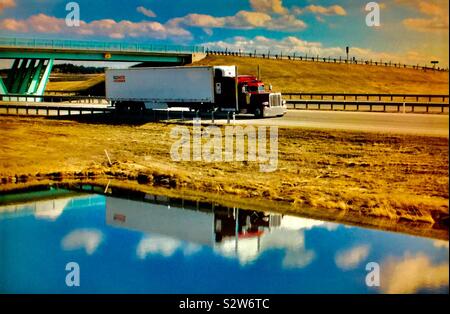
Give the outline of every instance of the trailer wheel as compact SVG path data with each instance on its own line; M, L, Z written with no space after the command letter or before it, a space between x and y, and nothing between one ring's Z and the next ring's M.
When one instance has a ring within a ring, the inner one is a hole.
M140 113L144 112L145 108L145 103L141 102L135 102L131 104L130 105L130 111L134 113Z

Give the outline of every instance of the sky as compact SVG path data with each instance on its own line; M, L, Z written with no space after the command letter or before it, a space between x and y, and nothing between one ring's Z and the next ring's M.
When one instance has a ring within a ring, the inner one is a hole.
M212 49L220 49L267 52L288 54L329 56L334 57L345 56L345 47L349 45L351 57L378 60L384 60L412 64L429 65L431 60L438 60L440 66L448 67L449 25L449 0L385 0L376 2L380 9L380 26L367 26L366 17L370 12L365 7L371 1L355 0L149 0L79 0L75 1L61 0L0 0L0 37L15 37L84 40L202 45ZM80 26L67 26L66 16L71 12L65 9L68 2L76 2L80 9Z

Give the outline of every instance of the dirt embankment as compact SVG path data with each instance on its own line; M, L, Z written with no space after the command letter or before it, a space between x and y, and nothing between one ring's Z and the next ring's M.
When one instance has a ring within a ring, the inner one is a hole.
M400 229L407 232L419 226L427 226L422 233L433 236L433 230L440 229L440 238L448 238L448 140L443 138L336 131L327 131L287 128L279 129L278 158L278 167L276 171L268 173L259 172L259 162L216 162L172 161L170 154L171 146L175 140L169 135L174 124L160 124L156 123L125 125L94 124L36 118L2 117L0 121L0 189L4 191L31 184L65 180L118 180L123 184L145 189L162 188L168 193L176 193L181 190L190 195L203 195L223 201L263 205L270 204L271 208L312 217L376 226L382 225L381 221L387 221L394 226L409 222ZM106 157L105 149L112 160L111 165Z

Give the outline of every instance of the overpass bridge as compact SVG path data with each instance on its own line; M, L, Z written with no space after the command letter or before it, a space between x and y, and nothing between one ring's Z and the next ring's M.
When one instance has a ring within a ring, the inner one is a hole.
M39 39L17 38L0 38L0 59L13 59L13 63L5 82L0 77L0 94L43 95L55 60L82 61L134 62L141 62L151 65L184 65L201 58L205 55L204 47L198 46L167 45L157 44L137 44L117 42L105 42Z

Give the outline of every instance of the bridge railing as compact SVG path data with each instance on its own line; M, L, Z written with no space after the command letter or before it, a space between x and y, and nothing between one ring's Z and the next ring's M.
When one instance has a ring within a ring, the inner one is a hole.
M167 45L163 44L143 44L133 43L111 42L87 41L60 40L58 39L42 39L20 38L12 38L0 37L0 47L21 48L50 49L78 49L98 51L140 52L167 52L190 53L201 53L205 52L205 48L201 46Z

